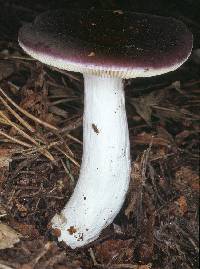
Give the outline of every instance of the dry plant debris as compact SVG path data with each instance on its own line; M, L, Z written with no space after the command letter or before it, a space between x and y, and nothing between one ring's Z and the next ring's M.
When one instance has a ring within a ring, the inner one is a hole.
M42 65L24 55L15 42L0 40L0 221L6 226L20 234L20 242L16 243L19 237L6 243L10 248L0 250L0 268L25 269L93 269L97 268L112 269L171 269L175 268L194 269L198 268L199 243L198 229L199 171L199 157L200 87L199 64L191 61L175 74L163 77L159 80L149 80L147 85L146 80L138 80L133 86L131 80L126 83L126 96L131 145L132 165L131 182L125 205L112 226L105 230L99 239L88 247L73 251L60 243L56 243L55 239L48 229L48 224L53 215L63 207L73 191L79 172L82 150L83 83L81 75L57 71ZM31 14L29 9L19 4L18 10ZM115 1L106 1L113 7ZM43 11L42 4L37 7L39 11ZM195 30L200 31L198 23Z
M21 235L7 225L2 223L0 223L0 249L12 248L14 245L15 244L19 242L20 240Z

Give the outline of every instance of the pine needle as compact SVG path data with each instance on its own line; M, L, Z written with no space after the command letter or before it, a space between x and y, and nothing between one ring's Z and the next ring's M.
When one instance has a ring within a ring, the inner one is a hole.
M0 87L0 91L7 100L17 109L26 116L39 124L42 125L47 128L58 131L58 128L46 122L45 122L34 116L25 110L23 109L14 102Z

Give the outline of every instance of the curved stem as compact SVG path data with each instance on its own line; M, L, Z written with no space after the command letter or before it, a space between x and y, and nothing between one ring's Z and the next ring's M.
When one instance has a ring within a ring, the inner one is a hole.
M85 75L85 104L83 124L83 155L80 176L72 196L60 215L55 215L52 221L52 227L60 230L59 241L63 241L72 248L80 247L96 239L104 228L111 223L121 208L128 188L130 175L130 155L129 136L126 116L123 84L122 79L116 78L105 78L89 75Z

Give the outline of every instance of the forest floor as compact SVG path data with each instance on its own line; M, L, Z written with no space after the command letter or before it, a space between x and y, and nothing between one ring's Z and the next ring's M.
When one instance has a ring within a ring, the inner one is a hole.
M196 49L200 48L200 23L193 18L178 14L193 32L195 40L193 53L189 60L175 72L154 78L129 80L125 81L126 105L130 133L132 168L130 186L124 206L112 224L106 228L98 239L88 246L75 250L57 242L48 225L52 217L63 208L72 193L78 178L82 152L83 77L79 74L55 70L32 59L23 52L17 42L18 29L23 22L32 20L35 15L45 10L44 3L35 5L32 10L30 2L23 5L24 1L8 1L2 5L0 13L0 209L0 269L88 269L92 268L111 269L171 269L175 268L194 269L198 268L199 246L198 240L199 174L200 71L200 52ZM108 1L111 8L114 1Z

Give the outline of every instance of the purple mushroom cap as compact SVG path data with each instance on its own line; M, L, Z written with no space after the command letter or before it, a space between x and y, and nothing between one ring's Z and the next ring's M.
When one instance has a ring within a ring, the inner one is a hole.
M41 61L50 65L63 69L75 71L94 73L104 71L108 74L115 76L130 77L140 76L145 77L164 73L176 69L189 57L192 47L192 34L182 22L172 18L139 13L114 11L90 10L57 10L43 13L35 19L34 23L25 25L20 29L19 36L19 43L28 54Z

